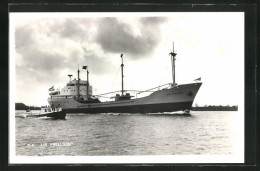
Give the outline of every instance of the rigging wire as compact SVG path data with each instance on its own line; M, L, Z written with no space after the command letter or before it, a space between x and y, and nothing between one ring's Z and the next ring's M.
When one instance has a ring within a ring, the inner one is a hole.
M117 80L118 75L119 75L120 68L119 66L115 77L110 88L110 91L112 89L114 85L116 80Z
M139 90L124 90L127 92L137 92L137 94L139 94L147 92L152 92L157 91L153 89L155 89L162 88L160 87L165 87L171 85L171 83L169 83L159 86L146 90L143 91ZM117 90L119 91L115 91L106 93L98 94L99 95L95 95L93 96L108 98L108 97L102 95L107 95L119 92L121 92L121 90Z

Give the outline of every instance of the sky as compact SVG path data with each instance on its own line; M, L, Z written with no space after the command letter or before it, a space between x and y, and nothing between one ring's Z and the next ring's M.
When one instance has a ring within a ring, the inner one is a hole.
M77 75L78 65L81 70L80 78L86 80L86 71L81 69L84 65L88 65L90 83L93 87L93 94L100 94L121 89L120 67L121 63L120 55L124 53L124 87L128 90L144 90L172 82L171 61L169 54L172 50L174 41L174 49L177 54L176 61L176 80L178 84L194 82L193 80L200 77L203 83L192 105L237 105L242 103L244 87L244 12L221 12L175 13L170 13L42 13L10 13L10 65L11 73L10 78L14 84L12 90L16 102L21 102L27 105L47 105L48 89L54 85L56 89L63 87L69 80L68 74L72 74L74 79Z

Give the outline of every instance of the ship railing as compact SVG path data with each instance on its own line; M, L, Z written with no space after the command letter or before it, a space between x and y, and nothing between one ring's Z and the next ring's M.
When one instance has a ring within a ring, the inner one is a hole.
M72 96L74 95L59 95L55 96L51 96L50 98L54 98L52 97L59 98L72 98L76 95Z
M105 93L100 94L96 95L92 95L94 96L97 97L108 98L112 98L110 97L105 96L107 95L116 93L120 93L123 91L119 90L117 91L116 91ZM130 92L141 92L141 90L124 90L125 93Z
M159 86L146 90L142 91L137 94L139 94L147 92L152 92L164 89L172 87L172 83L169 83Z

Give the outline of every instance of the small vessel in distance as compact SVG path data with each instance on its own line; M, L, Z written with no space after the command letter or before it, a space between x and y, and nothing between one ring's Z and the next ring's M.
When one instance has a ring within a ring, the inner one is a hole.
M29 117L37 118L40 117L50 117L56 119L65 119L66 115L66 111L65 113L61 108L55 108L47 107L43 107L45 108L41 108L41 110L39 114L33 114L26 116Z
M128 90L124 90L123 71L124 64L123 63L123 54L121 54L121 61L122 59L121 69L122 87L121 91L107 93L93 96L92 91L92 86L89 85L89 72L86 65L82 67L87 71L87 81L80 80L79 75L80 72L78 68L78 79L71 80L72 75L68 75L70 78L70 80L65 87L60 90L54 90L52 86L50 89L48 103L53 107L62 107L63 111L67 113L157 113L162 112L185 111L190 111L194 100L199 89L202 84L198 78L195 83L183 84L178 85L175 81L175 66L176 54L173 47L173 51L169 55L171 56L172 64L172 74L173 82L143 91L138 91L138 94L146 92L151 92L151 94L147 96L139 98L132 98ZM114 101L101 102L98 98L106 94L112 94L118 93L115 95L113 95Z

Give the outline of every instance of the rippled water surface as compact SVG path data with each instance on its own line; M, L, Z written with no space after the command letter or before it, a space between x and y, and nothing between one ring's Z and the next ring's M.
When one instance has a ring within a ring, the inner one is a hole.
M181 114L125 114L68 114L65 120L58 120L47 118L26 118L23 111L16 111L16 116L15 120L16 126L16 155L35 156L63 155L74 156L89 156L112 155L169 155L192 154L234 154L234 131L231 123L237 112L209 111L191 111L191 115Z

